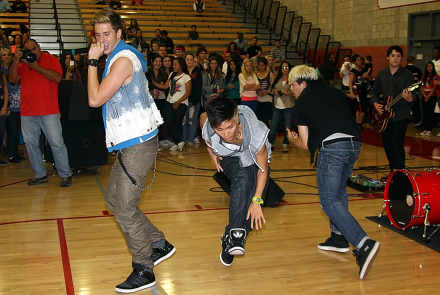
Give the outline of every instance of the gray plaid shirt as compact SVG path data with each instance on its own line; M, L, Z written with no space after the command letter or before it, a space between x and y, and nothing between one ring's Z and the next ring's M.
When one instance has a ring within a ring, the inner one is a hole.
M284 49L280 48L279 52L276 47L275 47L271 49L271 54L274 58L276 60L284 60L286 58L285 51Z

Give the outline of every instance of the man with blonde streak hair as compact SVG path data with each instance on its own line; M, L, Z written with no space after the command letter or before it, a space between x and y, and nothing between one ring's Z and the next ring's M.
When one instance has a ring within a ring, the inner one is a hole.
M306 65L300 65L293 68L289 75L292 90L297 98L293 111L294 121L298 128L298 132L287 130L289 141L299 148L311 150L311 162L313 162L313 156L318 148L317 165L317 179L319 195L322 209L330 219L331 235L325 242L318 245L319 249L328 251L345 252L350 250L348 241L356 248L352 251L360 268L359 275L360 279L364 279L367 275L380 247L380 243L370 239L357 221L348 210L348 196L346 190L346 183L351 174L355 163L359 155L361 147L361 137L359 129L346 103L345 94L340 90L321 84L316 83L318 76L316 70Z
M121 40L122 30L122 23L120 15L110 8L106 8L97 13L91 21L96 37L97 42L91 46L89 51L88 74L88 86L89 106L94 107L102 107L102 111L106 134L106 142L109 152L118 151L118 156L112 168L105 196L106 202L119 225L132 255L132 272L124 282L116 286L115 291L122 293L132 293L152 286L156 284L153 267L162 261L170 257L176 250L165 238L164 234L155 227L138 207L148 172L156 160L157 152L157 139L158 127L163 121L153 99L149 93L148 83L144 73L147 69L147 63L143 54ZM104 53L108 56L100 85L97 70L98 60Z

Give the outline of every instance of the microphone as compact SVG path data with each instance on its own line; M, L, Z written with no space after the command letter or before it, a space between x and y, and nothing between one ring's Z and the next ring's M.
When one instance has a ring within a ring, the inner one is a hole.
M88 53L90 48L91 47L86 48L72 49L64 50L64 54L67 55L81 54Z

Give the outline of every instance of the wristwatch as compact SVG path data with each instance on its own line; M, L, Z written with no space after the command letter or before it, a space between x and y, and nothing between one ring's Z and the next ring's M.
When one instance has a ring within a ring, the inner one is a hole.
M89 59L88 64L89 65L95 67L99 66L98 65L98 60L96 59Z
M263 205L263 200L262 198L258 196L254 196L252 200L254 202L261 205L262 203Z

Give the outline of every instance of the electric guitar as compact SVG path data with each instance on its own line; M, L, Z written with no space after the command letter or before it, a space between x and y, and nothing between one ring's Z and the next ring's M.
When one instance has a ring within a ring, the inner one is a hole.
M387 128L388 120L393 118L395 114L392 110L392 108L403 96L403 92L394 98L389 96L383 101L378 103L383 105L383 112L381 115L373 106L372 113L372 122L373 128L376 132L381 133ZM424 83L421 81L413 84L405 89L411 92L419 87Z

